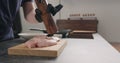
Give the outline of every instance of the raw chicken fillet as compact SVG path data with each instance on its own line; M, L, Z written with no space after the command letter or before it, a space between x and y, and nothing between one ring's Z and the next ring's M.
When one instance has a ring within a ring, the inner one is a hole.
M25 41L25 46L29 48L38 48L52 46L57 44L57 42L61 39L57 37L48 37L44 35L39 35L41 36L36 36L26 42Z

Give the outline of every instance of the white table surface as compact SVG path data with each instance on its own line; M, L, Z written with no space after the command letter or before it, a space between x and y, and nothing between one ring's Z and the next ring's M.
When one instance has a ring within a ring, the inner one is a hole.
M120 63L120 53L107 42L103 37L98 34L93 34L94 38L95 39L76 39L68 38L63 40L67 40L68 44L67 42L67 45L63 51L60 55L61 56L59 56L55 58L51 58L35 57L28 57L30 56L26 57L27 56L21 57L13 56L12 58L11 56L9 57L10 56L6 57L6 56L1 58L0 60L1 60L0 63L1 63L1 61L4 61L4 63Z
M43 59L40 61L38 62L47 63L120 63L120 53L107 42L103 37L98 34L93 34L94 38L95 39L64 39L67 40L68 44L67 45L63 51L60 56L54 59L49 59L45 60Z

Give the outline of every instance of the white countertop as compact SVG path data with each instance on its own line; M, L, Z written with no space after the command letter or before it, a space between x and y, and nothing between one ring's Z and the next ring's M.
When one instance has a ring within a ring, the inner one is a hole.
M63 51L60 55L61 56L55 57L57 58L53 58L45 57L47 58L42 57L38 57L22 56L18 57L16 56L6 56L0 57L0 62L3 61L5 62L3 63L120 63L120 53L107 42L103 37L98 34L93 34L94 38L95 39L79 39L67 38L63 40L67 40L67 45ZM15 42L18 40L14 40L16 41L12 41ZM11 42L10 40L8 43ZM19 40L17 41L19 42ZM6 43L5 41L4 43ZM12 43L14 44L16 43ZM6 45L8 45L7 43Z
M67 45L61 54L61 55L54 59L49 59L45 60L43 59L38 62L47 63L120 63L120 53L114 48L102 37L98 34L93 34L94 38L95 39L75 39L69 38L71 39L64 39L67 40L68 44Z

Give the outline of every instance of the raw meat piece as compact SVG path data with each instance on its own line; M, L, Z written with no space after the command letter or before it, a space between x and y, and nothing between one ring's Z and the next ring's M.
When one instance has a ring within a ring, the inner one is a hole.
M29 48L35 48L46 47L54 45L58 44L57 43L60 39L56 37L48 37L44 35L42 35L34 37L26 42L25 41L25 46Z
M43 40L42 41L37 43L37 47L46 47L58 44L54 41L51 41L54 39L51 40L45 39Z
M25 46L29 48L33 48L37 47L37 42L33 40L28 40L25 44Z

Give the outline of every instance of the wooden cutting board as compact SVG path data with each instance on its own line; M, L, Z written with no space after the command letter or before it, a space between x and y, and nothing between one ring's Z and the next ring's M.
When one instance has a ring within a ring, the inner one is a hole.
M60 40L57 44L57 45L47 47L39 48L29 48L25 47L24 43L19 45L18 45L8 48L8 54L11 55L21 55L34 56L40 56L51 57L55 57L59 56L61 52L62 52L65 47L67 43L66 40Z

